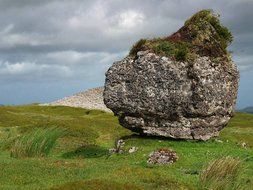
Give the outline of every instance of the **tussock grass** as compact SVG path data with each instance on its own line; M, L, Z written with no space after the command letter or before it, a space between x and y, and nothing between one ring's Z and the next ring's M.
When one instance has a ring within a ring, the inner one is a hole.
M40 157L47 156L56 143L57 139L58 139L64 135L65 131L62 129L56 128L52 128L44 129L38 128L31 132L23 135L21 137L17 138L11 148L11 157L17 158L28 157Z
M224 190L228 190L239 189L239 184L237 183L237 179L242 168L241 167L241 162L239 159L235 159L230 157L222 157L222 158L212 161L202 173L201 172L200 179L200 189Z

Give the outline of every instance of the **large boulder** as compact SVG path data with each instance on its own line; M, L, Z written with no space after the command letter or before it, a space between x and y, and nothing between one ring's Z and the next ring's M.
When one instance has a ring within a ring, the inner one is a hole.
M106 73L106 77L104 95L104 104L118 116L121 125L135 132L149 135L162 136L183 139L194 139L205 140L218 135L220 130L225 126L233 115L237 95L239 75L238 71L229 54L226 50L227 44L231 42L230 36L223 37L217 30L217 26L213 26L209 20L215 18L219 25L218 27L226 28L220 25L216 16L210 11L202 11L191 17L179 31L168 37L156 39L139 41L133 48L128 56L122 60L114 63ZM194 30L194 36L190 33Z

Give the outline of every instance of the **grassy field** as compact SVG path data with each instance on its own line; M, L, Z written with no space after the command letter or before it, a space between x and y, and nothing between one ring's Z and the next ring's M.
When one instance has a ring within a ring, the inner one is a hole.
M213 139L206 142L190 141L178 141L169 139L141 137L133 134L119 125L117 119L111 114L100 111L65 107L46 107L35 105L30 105L26 106L9 106L0 107L0 189L16 189L20 190L25 189L82 189L111 190L160 189L197 189L199 186L199 177L202 170L211 161L224 156L228 156L242 160L242 168L239 177L239 181L245 185L245 189L249 189L253 187L253 115L247 114L239 113L231 120L229 124L222 132L218 140ZM21 157L12 157L11 153L16 140L21 138L39 128L42 129L55 128L64 130L64 134L56 142L56 144L47 156ZM170 148L176 151L179 158L177 162L171 165L163 166L151 166L146 163L149 153L159 148ZM124 138L126 143L124 148L127 150L133 146L138 147L138 151L134 153L130 154L126 151L125 153L109 155L108 149L114 147L115 139ZM248 145L245 149L241 145L244 141Z

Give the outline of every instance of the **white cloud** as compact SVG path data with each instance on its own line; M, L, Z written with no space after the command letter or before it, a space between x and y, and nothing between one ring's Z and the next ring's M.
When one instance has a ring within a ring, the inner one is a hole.
M140 25L144 22L145 17L144 14L141 13L136 11L130 10L120 13L118 23L119 23L119 27L125 29L130 29L136 27Z
M66 22L69 27L70 30L77 29L97 28L104 26L107 22L106 13L106 7L104 3L99 1L94 1L94 2L89 8L81 6L77 7L73 13L72 13L69 18L68 16Z
M13 25L8 25L4 30L0 32L0 48L8 48L15 47L20 45L27 46L36 46L49 45L53 43L54 41L52 37L52 36L37 34L39 33L12 33Z
M126 53L126 52L113 53L103 52L80 52L72 50L67 50L69 51L60 51L48 53L46 56L46 58L50 59L52 63L56 63L58 64L72 66L70 65L81 64L97 64L97 63L106 65L111 64L116 60L123 57Z
M33 74L38 73L41 75L45 74L46 75L49 73L55 73L59 74L63 76L71 76L72 74L68 67L65 66L41 64L36 64L38 63L26 61L22 62L11 63L7 61L6 62L0 61L0 74L3 75L11 75L15 76L20 75L29 75L27 74L35 75Z
M47 58L52 59L58 62L62 62L62 64L66 63L71 64L76 63L86 58L87 58L91 57L95 55L95 53L91 53L87 52L88 53L83 53L71 50L67 50L69 51L62 51L52 52L47 54Z
M0 30L0 35L3 35L10 32L14 27L14 24L10 24L5 27L4 28L1 32Z

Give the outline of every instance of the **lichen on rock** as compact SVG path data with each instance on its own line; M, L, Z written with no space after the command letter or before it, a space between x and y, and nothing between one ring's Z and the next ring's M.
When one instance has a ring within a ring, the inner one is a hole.
M161 136L184 139L194 139L205 140L218 135L220 130L225 127L229 120L233 116L237 95L239 74L226 49L227 45L232 42L232 36L228 29L221 25L217 16L207 9L194 14L190 19L186 21L184 26L175 33L168 37L149 40L140 40L131 50L129 55L121 61L114 63L106 73L106 77L104 95L104 102L118 117L121 125L133 131L144 134Z
M176 153L176 152L170 149L165 148L161 148L155 151L150 154L148 159L147 162L149 164L159 164L157 165L171 164L175 163L179 158Z

